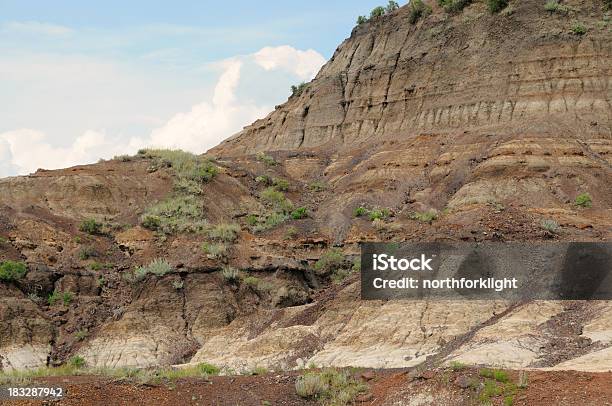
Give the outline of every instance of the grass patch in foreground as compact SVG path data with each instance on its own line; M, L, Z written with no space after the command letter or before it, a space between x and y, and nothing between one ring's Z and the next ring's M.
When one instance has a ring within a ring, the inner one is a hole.
M309 371L298 377L295 384L296 392L300 397L307 399L320 400L331 405L346 405L351 404L359 394L367 392L368 386L353 378L348 371L339 371L335 369L326 369L321 371Z
M139 383L158 384L164 381L173 381L177 379L193 377L199 377L206 378L217 375L222 371L217 366L207 363L202 363L182 368L143 369L135 368L86 368L86 362L82 357L74 356L64 365L57 367L44 367L36 369L14 371L0 372L0 385L8 385L27 384L38 378L54 376L73 376L86 375L112 377L118 379L122 379L133 380Z

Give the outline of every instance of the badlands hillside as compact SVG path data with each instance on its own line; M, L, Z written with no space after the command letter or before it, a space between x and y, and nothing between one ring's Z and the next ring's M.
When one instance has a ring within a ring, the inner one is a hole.
M612 370L612 302L535 302L515 304L502 302L360 301L359 242L373 241L610 241L612 234L612 22L604 0L568 0L551 9L541 0L512 0L504 10L492 13L485 2L475 1L453 11L431 2L416 20L410 5L358 25L313 80L272 112L202 156L152 149L94 164L0 180L0 318L0 368L4 370L56 366L80 356L90 368L138 368L210 363L231 374L261 370L286 371L308 367L434 368L453 363L522 369L604 371Z

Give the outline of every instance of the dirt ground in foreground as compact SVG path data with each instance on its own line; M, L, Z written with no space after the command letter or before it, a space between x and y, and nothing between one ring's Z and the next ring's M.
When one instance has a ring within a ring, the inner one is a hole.
M42 378L36 381L37 385L65 387L67 396L60 400L0 401L2 405L226 405L315 405L317 401L304 399L296 395L294 386L297 373L290 373L281 375L273 374L258 376L233 376L213 377L208 380L197 378L188 378L154 385L94 376L58 377ZM360 396L355 403L361 405L403 404L408 405L478 405L484 403L479 397L480 389L472 383L485 382L476 369L468 369L457 371L438 369L422 373L417 377L412 377L408 370L392 370L360 371L355 374L369 385L369 392ZM612 372L602 373L588 373L569 371L528 371L528 386L524 389L518 389L513 396L512 405L541 405L545 406L576 405L612 405ZM505 405L504 394L489 398L493 405ZM518 380L518 371L509 371L510 383ZM461 383L467 381L472 382L470 386Z

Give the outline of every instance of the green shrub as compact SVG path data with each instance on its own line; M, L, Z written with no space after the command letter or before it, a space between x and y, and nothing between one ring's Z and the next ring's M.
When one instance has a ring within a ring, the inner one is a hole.
M57 303L61 302L61 304L68 306L72 301L74 296L71 292L66 292L54 291L48 298L48 303L51 307Z
M257 215L253 214L250 214L246 216L246 221L249 226L254 226L258 223L259 219Z
M410 215L410 218L418 221L430 223L438 218L437 212L433 211L428 211L426 212L415 212Z
M309 189L314 192L321 192L327 189L327 184L321 181L314 181L309 185Z
M544 7L546 11L548 11L552 13L557 12L562 13L566 13L569 11L569 7L566 6L559 3L558 0L551 0L547 1Z
M82 247L79 251L78 255L80 260L85 260L96 257L98 256L98 252L92 247Z
M354 209L353 212L354 217L361 217L367 214L368 212L368 210L366 208L362 207L358 207Z
M172 283L173 288L176 290L180 290L184 288L184 281L182 280L174 280Z
M178 179L174 184L174 189L177 193L181 194L194 195L200 195L204 192L200 183L190 179Z
M144 265L136 268L131 275L127 277L129 281L134 282L139 282L143 280L150 274L162 276L172 271L173 269L169 263L165 259L161 259L157 258L150 262L148 265Z
M93 271L99 271L105 269L110 269L112 268L112 264L108 264L96 262L94 262L89 265L89 269Z
M158 149L145 149L138 152L143 157L154 159L154 165L153 169L164 166L172 168L179 179L185 179L200 182L206 182L212 179L218 172L218 168L207 158L198 156L194 154L180 150Z
M288 240L294 239L297 235L298 233L298 231L295 227L291 226L287 228L287 229L285 232L285 239Z
M592 205L592 199L589 193L583 193L579 195L578 195L575 200L575 205L580 207L587 208L591 207Z
M555 234L559 232L560 228L559 224L555 221L551 219L545 219L541 221L541 228L547 231Z
M289 189L289 183L287 180L283 179L274 179L273 185L275 186L277 190L282 191L288 191Z
M604 0L605 9L610 10L612 10L612 0Z
M69 359L68 364L70 367L77 368L77 369L80 368L84 367L86 364L86 362L84 358L80 356L74 356Z
M82 221L79 227L80 231L87 233L91 235L99 235L101 232L102 228L102 224L98 222L94 219L87 219L83 221Z
M269 372L267 368L258 366L259 367L256 367L248 373L250 374L248 375L257 376L264 375L268 373Z
M389 217L390 213L388 209L384 208L382 209L376 209L369 212L369 217L370 221L378 220L382 220L388 217Z
M479 395L479 400L483 403L488 403L491 398L501 395L503 392L502 388L493 380L488 379L484 381L484 386L482 390Z
M366 16L361 15L357 17L356 24L359 25L366 23L368 20Z
M302 398L322 401L326 404L333 405L345 405L352 404L357 396L362 393L367 392L368 389L366 385L355 379L351 375L348 371L338 371L334 369L326 369L318 372L309 371L297 378L295 385L296 393Z
M217 366L207 363L199 363L196 367L196 368L200 373L204 375L215 376L219 374L221 370Z
M432 11L431 7L427 5L421 0L412 0L409 4L409 12L408 19L411 24L416 24L420 19L428 16Z
M578 35L582 35L586 34L587 30L587 29L582 23L578 22L577 22L573 24L571 28L573 34Z
M314 266L315 270L320 271L333 271L337 268L339 268L344 264L345 258L343 252L338 248L333 248L323 253Z
M256 182L259 183L266 185L272 185L272 180L269 176L265 175L259 175L261 176L257 176L255 179Z
M18 280L22 278L26 275L27 271L27 267L24 263L8 260L0 262L0 280L7 282L12 281Z
M267 155L263 152L259 152L256 156L256 159L261 162L269 166L274 166L278 164L278 162L271 156Z
M292 97L296 97L299 96L307 89L308 85L307 83L303 82L298 85L292 85L291 87Z
M502 383L506 383L509 381L509 377L507 373L507 372L500 370L494 370L493 373L493 378L497 381Z
M387 5L385 8L385 13L390 13L398 9L399 9L399 5L396 1L390 0L389 0Z
M491 13L497 13L499 12L508 6L508 0L487 0L487 4L489 9Z
M385 13L385 8L381 6L378 6L371 10L370 15L370 19L380 17L384 15Z
M235 241L241 229L238 224L218 224L209 230L208 234L211 239L230 243Z
M208 224L204 218L203 208L201 202L192 195L170 197L166 199L149 206L141 217L141 223L143 227L168 234L183 232L202 232Z
M226 244L222 243L205 243L202 245L202 249L207 256L212 259L218 259L225 258L228 252L228 248Z
M252 276L246 276L243 280L244 284L250 287L255 288L259 285L260 281L260 279L256 277Z
M224 266L222 269L222 275L225 280L229 282L235 282L239 280L240 278L240 271L230 266Z
M291 217L296 220L301 219L308 217L307 209L305 207L301 207L299 208L298 208L291 213Z
M88 337L89 335L89 333L87 329L82 329L84 330L79 330L79 331L75 333L75 337L78 341L82 341Z
M292 203L288 200L282 192L277 190L273 187L269 187L261 192L260 196L264 201L270 205L276 210L281 211L285 213L289 212L293 207Z
M472 3L472 0L438 0L438 4L443 7L446 12L451 13L456 13L460 12L467 6Z

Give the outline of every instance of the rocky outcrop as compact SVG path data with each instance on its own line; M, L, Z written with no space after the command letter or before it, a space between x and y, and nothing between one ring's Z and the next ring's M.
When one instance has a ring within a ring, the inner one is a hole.
M585 140L608 138L612 135L612 50L609 27L596 24L604 18L602 5L595 1L568 1L567 5L576 9L568 15L547 12L539 1L513 2L510 9L499 15L491 15L482 2L474 3L457 15L437 11L415 25L409 23L409 7L405 7L383 19L376 19L354 29L350 38L343 42L302 95L290 99L265 118L257 121L211 151L220 156L248 154L260 151L297 150L323 146L339 151L351 150L360 143L379 144L384 141L412 139L419 134L459 134L464 132L501 136L506 135L535 134L555 137L571 135L571 139ZM588 35L573 35L570 29L575 20L590 21Z

